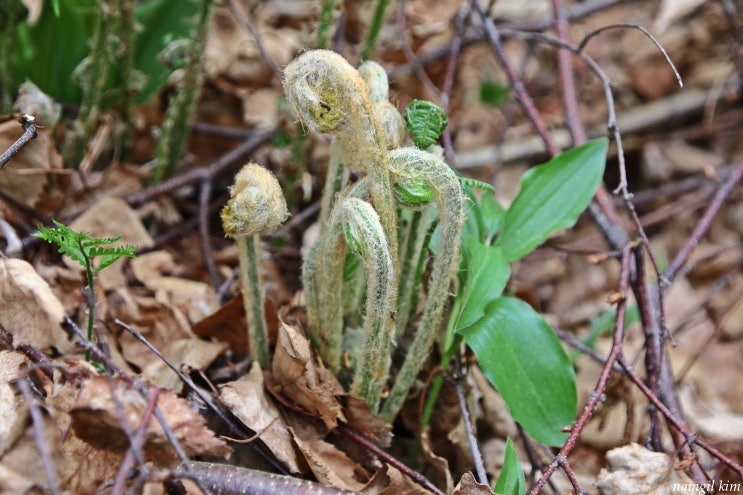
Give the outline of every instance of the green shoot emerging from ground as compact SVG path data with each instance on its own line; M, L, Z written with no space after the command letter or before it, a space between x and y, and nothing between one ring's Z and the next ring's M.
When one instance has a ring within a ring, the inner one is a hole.
M106 247L120 240L121 236L110 238L93 238L84 233L78 232L59 222L53 220L55 228L39 226L39 231L31 235L57 245L60 253L68 256L79 263L86 271L88 295L87 301L89 310L88 314L87 339L92 340L94 316L95 298L94 275L98 272L112 264L122 257L134 258L137 247L132 245L128 245L112 247ZM93 265L93 258L99 258L97 265ZM89 350L86 354L86 360L90 359Z

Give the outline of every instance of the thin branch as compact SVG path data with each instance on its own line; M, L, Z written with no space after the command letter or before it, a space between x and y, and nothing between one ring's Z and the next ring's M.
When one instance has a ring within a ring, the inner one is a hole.
M568 438L553 461L530 491L530 495L537 495L557 468L562 467L568 474L569 468L567 457L575 446L577 440L593 414L604 392L614 364L620 355L624 337L624 324L627 302L626 296L617 305L615 328L611 350L594 389L579 416L573 425ZM631 262L631 245L627 245L622 249L619 291L623 294L628 294ZM579 489L575 491L580 494Z
M283 71L276 61L268 51L247 17L240 6L233 0L226 0L227 6L241 26L252 36L264 60L277 77L278 81L283 81Z
M740 162L736 167L733 172L726 180L718 190L710 204L690 236L678 252L676 256L665 271L663 277L669 283L673 281L678 274L679 270L687 263L689 258L701 239L709 228L713 220L728 197L734 189L736 185L743 177L743 162Z
M4 152L0 156L0 169L2 169L15 155L21 151L26 144L37 137L37 130L34 117L25 113L18 120L25 132Z
M454 386L456 391L458 402L462 416L462 420L464 424L469 446L473 459L476 474L479 482L484 484L489 485L487 474L482 455L479 448L474 426L467 402L466 392L461 376L454 380ZM459 362L455 360L458 369Z
M595 36L610 29L623 28L637 29L647 36L658 49L661 53L673 71L680 88L684 88L684 84L682 78L665 49L649 31L641 25L630 23L615 23L617 24L606 25L599 28L586 34L578 46L579 50L583 51L587 43Z
M437 495L444 495L444 493L439 489L429 480L421 474L415 471L380 448L375 444L349 427L341 424L336 430L363 446L373 453L378 457L402 472L418 484Z
M519 102L527 117L534 127L537 133L543 141L547 150L552 155L556 155L561 151L552 138L543 120L534 105L521 80L509 61L501 41L501 36L497 28L493 22L483 11L480 5L476 0L472 0L471 3L473 9L479 16L485 27L485 34L494 52L506 74Z
M221 284L220 277L214 259L210 241L209 228L209 201L211 196L212 184L212 180L208 178L201 181L199 197L199 208L198 213L199 235L202 250L202 254L207 271L212 281L213 286L216 290Z
M35 398L33 394L27 376L19 380L16 383L24 398L25 403L27 404L32 421L34 436L40 454L50 491L53 495L57 495L61 494L59 482L52 458L51 454L46 443L43 424L43 419Z

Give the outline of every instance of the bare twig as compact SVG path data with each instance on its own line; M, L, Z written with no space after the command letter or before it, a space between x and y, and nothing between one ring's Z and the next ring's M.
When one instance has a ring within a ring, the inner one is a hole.
M736 166L733 172L722 185L718 190L713 199L692 233L677 254L664 273L663 277L669 283L673 281L681 268L685 265L694 250L703 236L707 231L711 223L730 194L743 177L743 161Z
M537 495L555 470L560 466L569 475L570 469L568 464L567 457L574 447L579 436L587 424L602 397L614 364L620 355L624 336L624 323L627 303L626 297L618 303L613 341L611 350L594 389L578 418L572 426L569 437L553 461L530 491L530 495ZM621 294L628 294L629 284L631 261L631 245L626 245L622 251L619 290ZM576 493L581 493L580 489L576 487Z
M684 86L682 78L665 49L649 31L641 25L630 23L615 23L617 24L605 25L586 34L578 46L579 50L583 51L587 43L595 36L607 30L620 28L625 29L636 29L640 31L651 40L651 41L659 50L673 71L679 85L682 89Z
M489 485L487 474L482 455L479 448L473 422L468 408L466 393L461 376L454 380L454 384L463 421L470 449L473 459L476 474L479 482L484 484ZM454 361L458 365L459 361Z
M556 155L561 151L550 135L544 122L541 118L523 84L523 83L509 61L501 41L501 36L498 29L490 18L485 15L479 3L474 0L470 2L473 9L479 16L485 27L485 34L494 52L505 72L521 106L529 120L544 143L548 152L552 155Z
M34 117L25 113L18 120L25 132L4 152L0 156L0 169L2 169L16 154L22 150L24 146L33 139L37 137L37 130Z
M240 6L233 0L226 0L227 5L235 18L242 26L253 38L264 60L274 73L279 81L283 81L283 71L277 62L267 50L265 46Z
M375 444L349 427L341 424L336 430L342 434L350 438L363 446L385 462L391 465L409 477L418 484L437 495L444 495L442 491L435 486L431 481L421 474L415 471L380 448Z
M24 398L25 403L27 404L32 421L34 436L40 454L50 491L55 495L61 494L58 477L53 463L52 456L48 449L45 439L43 423L43 419L35 398L33 394L27 376L19 380L16 383Z
M210 178L201 180L199 199L199 212L198 216L199 230L199 236L204 262L215 289L219 287L221 283L220 277L214 260L211 245L209 231L209 201L211 196L212 182Z

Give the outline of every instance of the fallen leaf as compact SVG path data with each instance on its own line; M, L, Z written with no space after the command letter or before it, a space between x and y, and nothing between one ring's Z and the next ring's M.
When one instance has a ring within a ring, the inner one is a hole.
M422 430L420 441L422 451L428 462L434 471L435 475L428 478L433 478L434 484L445 484L446 488L445 493L451 493L454 487L453 479L449 467L448 461L434 452L431 447L430 428L427 427Z
M407 476L394 467L389 464L384 464L360 492L366 495L431 495L429 491L416 484Z
M28 409L23 399L11 385L11 381L17 378L21 368L29 364L28 360L21 352L5 351L0 351L0 458L22 434L25 428L28 415Z
M689 14L703 4L707 0L662 0L660 8L653 23L653 30L657 36L662 33L675 21Z
M492 495L493 492L488 485L477 482L474 476L471 472L466 472L462 477L457 485L451 495Z
M602 495L623 495L630 494L663 495L670 493L671 487L676 483L692 483L685 473L673 470L671 460L667 454L660 452L653 452L637 444L632 444L610 450L605 456L610 467L602 469L598 477L597 486Z
M0 175L0 191L24 205L34 207L39 201L47 181L50 168L61 169L61 159L55 150L50 130L39 129L37 133L37 138L31 141L17 154L10 161L3 169ZM15 119L0 123L0 150L7 150L24 132L22 127Z
M226 344L205 341L197 338L183 338L172 343L165 349L159 349L168 361L180 367L189 367L194 369L203 370L219 355L227 348ZM183 387L183 383L176 373L161 359L153 359L142 371L143 378L162 388L168 389L179 394Z
M19 494L34 493L31 491L35 488L41 488L35 482L30 479L0 463L0 493L12 494L11 493Z
M339 397L345 394L336 377L327 369L318 367L313 360L309 340L295 328L281 321L278 339L273 361L271 380L277 391L311 413L318 415L328 429L336 428L339 420L346 422Z
M296 449L291 435L279 411L265 392L263 375L259 365L254 363L249 374L238 380L224 384L220 388L220 399L231 412L250 428L258 433L261 441L265 444L278 460L292 472L297 473L302 471L299 466Z
M362 475L365 479L368 477L362 467L334 445L320 438L316 430L309 428L290 428L294 435L294 439L311 470L320 483L347 490L358 491L364 487L364 483L360 481L357 476Z
M107 377L95 376L83 382L74 406L69 411L74 431L79 438L98 450L103 450L118 454L125 452L129 446L129 440L121 421L125 420L130 431L137 429L140 425L148 403L138 391L132 388L119 378L114 378L111 383ZM205 419L196 412L190 403L166 390L159 390L158 407L162 411L165 421L187 455L212 455L226 457L231 453L231 449L208 429ZM153 415L146 428L146 439L142 448L147 459L163 467L171 467L180 461L162 428ZM117 411L118 407L122 412L122 418Z
M60 325L64 316L64 309L45 281L28 262L18 259L0 258L0 317L0 327L13 336L13 346L28 344L40 349L48 349L51 345L63 354L72 351L74 347Z
M226 343L239 355L243 356L248 355L249 350L248 345L246 321L242 295L238 294L210 315L195 323L192 328L193 333L201 337L210 337Z

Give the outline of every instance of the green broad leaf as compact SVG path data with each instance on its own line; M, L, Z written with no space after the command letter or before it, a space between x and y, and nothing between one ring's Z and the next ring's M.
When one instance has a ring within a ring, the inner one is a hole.
M135 9L135 19L145 28L137 34L135 44L135 66L145 77L144 83L136 99L136 103L144 103L164 86L172 70L164 65L157 57L169 41L189 37L193 28L198 10L199 0L149 0L139 4Z
M480 208L483 218L484 230L483 234L485 243L490 244L494 236L501 230L505 217L506 211L492 194L483 194L480 198Z
M517 456L510 437L508 437L505 450L503 466L493 491L500 495L525 495L526 491L526 486L525 475Z
M464 243L463 250L463 264L466 272L464 276L465 282L460 294L462 300L460 313L454 331L460 331L478 322L485 314L486 307L501 296L510 275L510 267L503 255L501 249L495 246L488 246L472 239Z
M496 242L502 249L508 261L518 260L538 246L553 233L559 230L572 227L589 203L600 183L604 172L608 142L606 137L590 141L579 147L561 153L545 164L532 168L523 175L519 192L505 216L503 228Z
M484 317L471 326L460 331L465 341L474 352L484 374L501 395L508 406L512 416L536 441L553 446L561 446L569 435L560 430L573 423L577 408L577 395L575 374L567 355L553 331L543 318L526 303L513 297L502 297L487 305Z

